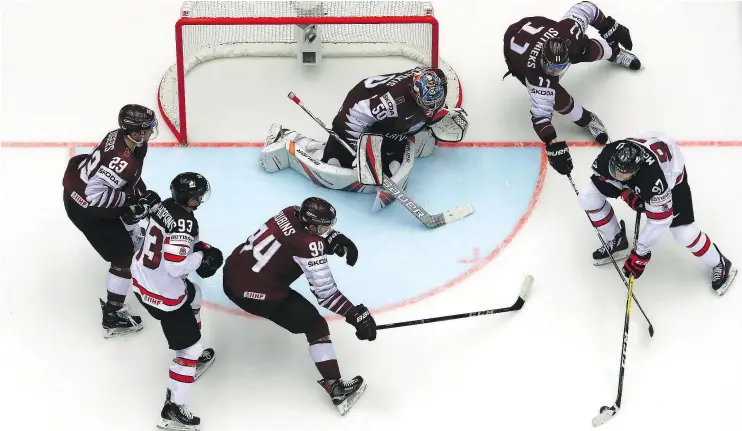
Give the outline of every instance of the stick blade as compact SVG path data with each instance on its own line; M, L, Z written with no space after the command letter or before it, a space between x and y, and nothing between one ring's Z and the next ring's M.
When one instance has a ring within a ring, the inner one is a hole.
M443 212L443 218L446 224L452 223L456 221L460 220L472 214L474 210L472 204L464 204L466 205L461 205L453 209Z
M520 292L519 297L525 301L527 297L534 282L534 279L532 275L528 274L524 279L521 288Z
M615 405L607 408L607 406L602 407L600 412L597 416L593 418L592 423L593 427L597 427L605 423L617 414L619 408Z

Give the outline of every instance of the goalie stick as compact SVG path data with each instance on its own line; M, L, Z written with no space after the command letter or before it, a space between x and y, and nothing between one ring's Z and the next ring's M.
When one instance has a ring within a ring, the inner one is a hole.
M466 313L415 320L394 323L375 326L377 330L395 328L444 321L472 317L483 315L488 315L520 310L523 306L534 280L531 275L527 275L522 284L519 296L513 305L509 307Z
M633 299L648 324L648 331L651 338L654 334L654 329L653 325L644 311L636 297L632 293ZM629 289L629 285L616 261L610 253L609 256L614 266L626 288ZM603 246L608 250L607 244L596 227L592 224L592 220L587 212L584 212L588 218ZM567 176L576 195L579 196L579 192L570 174L567 175ZM637 213L637 218L635 235L638 239L638 233L641 213ZM634 246L636 246L636 239L635 242Z
M618 387L617 397L613 406L602 406L597 416L593 418L592 423L595 428L605 423L618 413L621 405L626 356L631 308L634 280L633 274L629 279L628 284L628 293L626 303L626 309L624 321L621 358L620 365ZM638 234L641 217L641 213L637 212L636 217L634 239L634 248L638 240Z
M392 195L403 204L403 206L428 228L437 228L455 222L464 218L473 213L473 208L471 204L465 204L438 214L431 214L419 205L398 185L384 174L381 187ZM288 93L288 98L296 104L326 131L342 144L351 155L356 156L356 151L342 139L331 129L326 126L322 120L317 117L305 107L302 102L293 91Z

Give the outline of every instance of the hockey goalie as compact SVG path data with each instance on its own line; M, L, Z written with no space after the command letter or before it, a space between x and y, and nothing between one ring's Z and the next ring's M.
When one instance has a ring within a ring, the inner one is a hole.
M394 199L379 187L384 175L405 189L415 158L431 156L437 141L458 142L462 140L468 127L465 111L458 107L446 107L447 78L441 69L420 66L400 73L367 77L350 90L332 123L331 129L337 136L330 135L326 143L314 139L276 124L272 125L260 155L261 166L268 172L275 172L290 167L320 186L332 189L364 193L378 192L373 209L377 210L391 203Z

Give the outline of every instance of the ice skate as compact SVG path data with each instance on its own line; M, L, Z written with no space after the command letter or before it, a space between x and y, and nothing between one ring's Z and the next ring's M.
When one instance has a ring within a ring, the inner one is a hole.
M632 53L617 46L612 46L613 54L608 60L612 63L628 68L632 70L637 70L641 69L641 63L637 56Z
M604 146L608 141L607 129L602 122L594 113L590 113L590 121L586 127L593 137L594 137L595 141Z
M194 378L194 380L198 379L213 363L215 359L215 351L211 348L205 348L198 359L196 367L196 372Z
M178 405L172 402L171 399L172 394L170 389L168 387L166 394L166 400L161 412L161 421L157 426L158 428L172 430L183 430L181 431L199 430L200 422L200 418L192 414L185 405Z
M629 246L628 239L626 235L625 224L623 220L620 223L620 230L616 237L609 241L605 241L608 248L602 247L593 252L594 266L599 266L611 262L611 254L616 261L627 258L629 253Z
M366 389L366 384L361 376L356 377L347 381L341 379L333 380L319 380L318 382L330 396L333 403L338 409L341 415L345 415Z
M719 296L723 296L730 288L737 274L737 269L732 267L731 261L722 254L716 247L721 257L721 262L712 269L712 280L711 285L714 290Z
M99 299L103 314L102 323L104 331L104 338L109 338L121 336L131 333L137 332L143 329L142 320L140 316L132 315L127 304L125 304L120 310L107 312L105 302L101 299Z

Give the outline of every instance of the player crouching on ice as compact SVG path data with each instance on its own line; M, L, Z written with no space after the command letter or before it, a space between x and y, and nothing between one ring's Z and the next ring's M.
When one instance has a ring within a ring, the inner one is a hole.
M346 257L347 265L354 266L358 257L358 250L354 243L341 233L331 230L336 220L336 209L328 202L320 198L310 197L299 206L287 207L264 223L245 242L238 245L226 260L223 272L223 289L228 298L246 312L270 320L293 334L304 334L309 344L309 353L322 377L318 382L323 387L343 416L367 387L362 377L358 376L348 380L342 379L327 322L307 299L290 287L303 273L311 290L323 307L345 318L356 330L356 336L361 340L373 341L376 337L376 324L368 309L361 304L355 306L339 290L328 264L328 253Z
M616 259L628 258L623 265L623 272L628 277L633 275L636 280L642 275L651 257L651 249L668 229L677 243L688 248L711 272L711 287L720 296L725 294L735 278L737 271L710 238L695 225L692 197L683 155L674 139L658 133L648 133L637 138L627 138L605 146L592 165L593 175L579 193L579 200L608 246L608 250L602 247L593 253L595 264L600 265L610 261L610 253ZM634 210L646 213L647 223L638 236L636 248L628 252L629 245L623 220L619 223L610 204L605 198L620 198Z
M464 111L458 107L446 108L447 80L442 70L428 67L418 67L396 74L367 77L351 89L332 123L332 129L345 143L340 142L331 134L326 144L276 124L272 125L260 157L261 166L270 173L290 167L322 187L355 192L372 193L380 190L377 186L361 180L360 164L344 143L358 153L358 158L367 157L382 161L383 174L404 189L416 158L429 156L433 151L437 141L458 142L462 140L468 126ZM374 206L375 211L391 203L391 198L379 193ZM368 148L358 143L371 134L376 143Z

